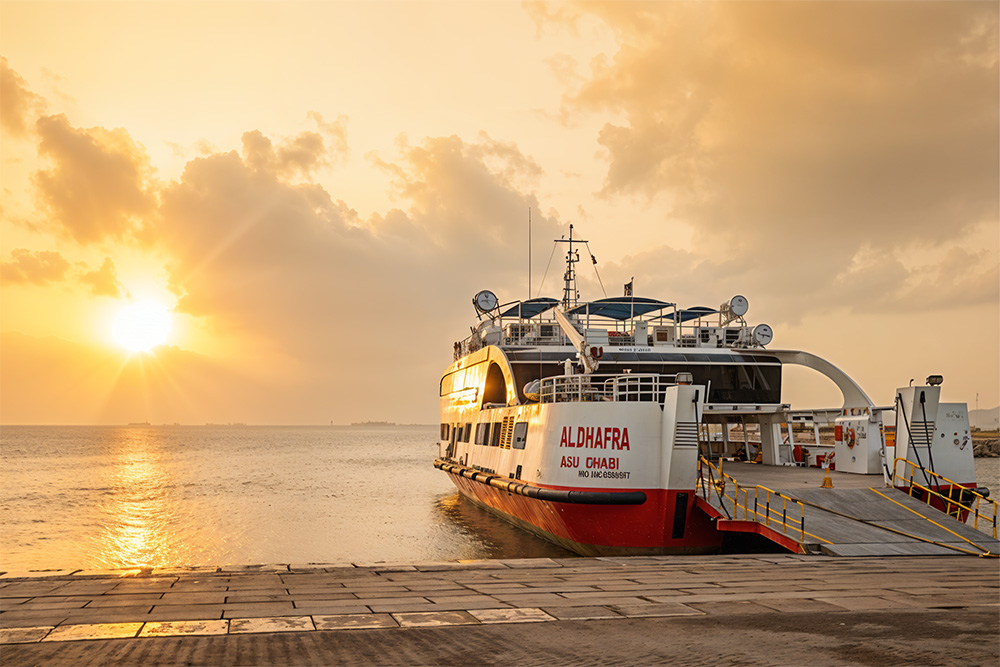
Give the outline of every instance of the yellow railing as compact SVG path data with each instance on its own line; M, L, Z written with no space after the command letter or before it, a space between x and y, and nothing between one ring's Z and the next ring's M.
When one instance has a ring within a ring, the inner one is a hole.
M784 535L795 538L801 543L805 542L805 536L815 537L805 531L804 504L790 497L763 486L757 485L752 487L740 485L737 480L703 457L699 457L698 466L699 488L705 501L713 502L712 493L716 495L719 505L727 510L723 498L732 502L733 514L730 519L754 521L779 531Z
M972 489L963 486L941 475L926 469L911 461L897 457L894 462L892 484L895 488L907 488L910 496L914 496L914 489L920 489L925 503L931 506L932 498L938 498L942 503L945 512L960 521L963 512L969 512L973 528L980 530L980 521L984 522L984 532L989 532L991 528L993 538L997 538L998 503ZM921 484L916 478L917 474L926 484ZM943 493L940 487L946 487Z

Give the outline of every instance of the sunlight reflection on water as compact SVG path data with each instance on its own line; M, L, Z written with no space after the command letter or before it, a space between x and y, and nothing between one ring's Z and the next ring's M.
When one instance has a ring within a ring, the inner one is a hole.
M110 448L114 462L110 481L111 495L100 509L106 518L101 536L98 541L99 557L105 567L141 566L148 567L160 564L164 558L169 559L171 539L167 490L169 469L160 458L159 449L162 443L158 432L152 429L134 429L115 432Z
M461 499L445 474L432 468L438 427L351 428L347 427L280 428L258 427L6 427L0 433L3 479L0 495L4 524L0 539L0 567L5 569L157 567L261 563L331 563L573 555L527 534Z

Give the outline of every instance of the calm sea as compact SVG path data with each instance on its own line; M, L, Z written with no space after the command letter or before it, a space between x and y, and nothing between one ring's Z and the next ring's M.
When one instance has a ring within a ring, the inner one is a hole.
M433 468L438 427L3 427L0 431L0 569L156 567L268 563L330 563L564 556L574 555L517 529L461 499L445 474ZM978 459L979 482L998 494L1000 459Z
M433 468L438 427L3 427L0 431L0 565L2 569L155 567L268 563L330 563L561 556L573 554L525 533L460 499L446 474Z

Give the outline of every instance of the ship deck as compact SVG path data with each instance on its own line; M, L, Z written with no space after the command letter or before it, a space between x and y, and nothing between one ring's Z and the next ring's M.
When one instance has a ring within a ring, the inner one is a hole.
M790 492L821 488L826 471L820 468L795 466L769 466L739 461L727 461L722 464L723 472L735 478L741 485L752 486L764 486L779 492ZM865 475L834 471L830 475L834 488L851 489L878 487L884 486L882 474Z

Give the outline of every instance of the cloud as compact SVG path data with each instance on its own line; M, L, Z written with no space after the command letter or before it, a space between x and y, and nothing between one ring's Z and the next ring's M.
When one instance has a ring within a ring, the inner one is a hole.
M415 412L404 418L419 420L434 401L433 385L448 358L449 342L466 330L472 294L490 285L505 299L524 297L527 208L538 204L518 187L538 176L539 167L513 144L482 137L471 143L455 137L431 137L414 146L404 141L390 163L373 157L390 171L398 207L363 221L347 204L297 171L286 169L270 139L258 132L244 133L242 154L228 151L189 161L180 178L162 189L156 234L158 246L171 260L168 269L173 290L179 295L177 310L210 321L217 331L252 339L259 353L268 355L268 366L295 377L301 395L314 393L293 411L306 421L355 421L359 415L337 414L338 406L357 405L359 392L376 392L380 400ZM554 220L536 214L534 221L541 255L558 227ZM385 379L385 368L395 368L393 379Z
M260 131L245 132L242 139L243 147L243 156L249 166L257 170L267 170L286 178L297 176L308 179L315 170L329 165L326 146L321 135L315 132L306 131L278 144L277 148Z
M24 79L10 67L6 58L0 57L0 127L14 136L22 136L27 133L29 117L41 111L44 107L44 100L38 95L30 91Z
M330 140L331 144L330 148L336 161L341 162L346 161L349 151L347 136L347 127L348 117L344 115L339 115L336 120L331 122L325 121L322 115L318 112L314 111L309 111L306 117L315 122L323 134Z
M913 235L941 241L997 219L998 140L997 6L987 3L581 3L556 19L573 22L581 15L596 15L614 30L620 48L613 56L595 58L589 80L567 92L566 105L576 113L621 112L627 122L607 122L598 137L609 164L603 192L606 196L637 193L650 197L666 195L675 203L674 215L696 227L702 238L745 237L748 229L762 243L786 235L835 230L825 241L840 252L852 253L861 239L879 248L903 244Z
M99 127L82 129L72 127L64 115L42 116L35 125L40 138L39 153L53 162L52 168L35 172L34 179L40 207L48 213L57 228L81 244L90 244L106 240L141 240L148 216L155 212L156 204L154 174L147 155L141 147L135 143L124 129L107 130Z
M608 201L638 197L666 210L665 224L686 224L694 231L689 253L672 249L646 250L622 262L621 275L643 274L643 283L668 288L667 294L701 303L706 293L773 292L776 284L796 306L789 317L797 318L812 310L835 307L851 311L950 308L957 304L996 304L996 268L1000 260L995 232L1000 218L1000 169L995 155L1000 141L1000 77L998 73L998 8L990 3L716 3L588 3L529 7L539 25L579 28L585 20L599 20L613 32L618 50L592 58L589 76L580 83L577 71L563 67L564 111L571 119L597 114L612 116L596 137L608 165L601 194ZM701 289L691 283L691 272L700 277ZM925 259L931 249L939 259Z
M119 280L114 263L109 257L105 257L100 267L96 270L84 272L79 276L80 282L89 287L90 293L94 296L104 296L117 297L126 296L127 292Z
M58 252L52 251L32 251L22 248L11 250L11 261L0 262L0 276L6 282L20 284L44 285L65 279L71 264Z
M539 211L537 199L520 194L530 190L542 173L541 167L531 157L523 155L514 143L493 140L483 132L476 142L467 142L456 136L426 138L420 145L412 145L403 137L398 142L399 154L390 164L374 155L372 160L392 175L395 197L409 202L408 220L439 248L461 255L472 249L488 248L491 254L509 250L517 244L518 231L526 227L528 208ZM550 235L556 230L549 220L539 217L540 225L549 224L549 228L538 226L539 234Z

